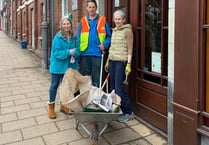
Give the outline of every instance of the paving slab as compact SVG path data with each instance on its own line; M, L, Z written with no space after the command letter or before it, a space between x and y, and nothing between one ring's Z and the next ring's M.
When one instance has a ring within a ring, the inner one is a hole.
M80 134L74 129L68 129L70 130L60 131L56 133L45 135L43 137L46 143L46 145L56 145L64 143L73 141L78 140L82 138Z
M35 119L33 118L30 118L26 119L19 120L8 122L2 124L2 131L5 132L15 130L21 129L26 127L35 126L36 124Z
M45 145L45 144L42 138L40 137L36 138L34 138L22 141L9 144L7 145Z
M142 136L147 136L153 134L153 131L147 127L142 124L138 124L138 125L131 126L131 128L133 128L136 132Z
M43 108L29 109L22 111L17 112L18 118L22 119L25 118L33 117L47 114L48 111L44 108L42 107Z
M144 138L148 139L146 140L150 140L148 141L153 145L167 145L167 143L164 138L161 138L163 137L157 134L153 134Z
M135 140L138 138L142 137L141 136L131 129L129 128L123 128L125 129L121 129L108 133L103 135L104 138L108 140L111 144L115 145L124 143Z
M0 124L8 122L13 121L18 119L16 113L12 113L10 114L0 115Z
M14 130L16 131L12 131L3 133L0 134L0 145L3 145L9 143L20 141L22 140L22 136L20 130Z
M27 128L23 128L22 130L23 138L25 139L32 138L45 135L53 133L58 132L58 130L55 124L54 123L50 123L48 124L44 124L36 126L29 127Z

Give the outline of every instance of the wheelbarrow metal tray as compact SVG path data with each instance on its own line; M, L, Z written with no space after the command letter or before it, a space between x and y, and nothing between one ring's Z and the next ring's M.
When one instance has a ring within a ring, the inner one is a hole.
M72 112L72 114L76 119L77 120L81 123L107 123L111 121L116 119L118 116L122 114L121 108L119 111L115 113L116 112L111 113L107 112Z

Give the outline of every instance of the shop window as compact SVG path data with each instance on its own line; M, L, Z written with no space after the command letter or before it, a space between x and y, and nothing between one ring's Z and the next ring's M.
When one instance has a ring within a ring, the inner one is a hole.
M168 0L145 0L147 1L142 1L139 6L143 8L144 9L140 10L141 14L139 17L138 27L139 37L138 41L139 51L137 52L138 58L137 70L138 72L138 77L147 81L158 84L162 86L167 86L167 78L168 70L167 72L168 58Z
M40 11L39 15L40 17L39 21L40 25L38 26L41 26L43 20L43 16L44 4L42 2L40 5Z

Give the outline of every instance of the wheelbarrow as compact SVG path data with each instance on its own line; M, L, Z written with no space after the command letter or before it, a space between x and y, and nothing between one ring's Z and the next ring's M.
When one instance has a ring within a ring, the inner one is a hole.
M81 126L87 134L91 137L92 141L93 142L91 143L96 145L98 142L99 138L108 126L108 123L114 120L116 120L117 117L122 114L122 112L120 108L118 112L109 113L105 112L72 112L72 114L75 118L76 122L76 129L77 131L80 124ZM92 129L92 131L88 130L86 126L86 124L89 125L89 124L93 124ZM99 125L101 124L105 125L100 129L99 130Z
M66 72L59 90L60 96L61 101L64 106L69 108L72 112L72 114L75 118L76 125L76 129L77 131L80 124L83 129L92 139L92 144L94 145L98 143L99 138L108 126L108 123L114 120L120 115L122 114L122 112L120 108L120 103L117 103L121 101L119 96L115 98L114 104L118 105L117 109L111 109L111 111L107 112L96 109L92 109L89 113L84 108L88 108L88 104L92 103L92 99L98 96L101 96L106 93L102 91L106 83L106 92L108 92L108 81L109 74L102 86L102 83L101 85L102 76L103 58L103 54L102 57L101 66L100 81L100 87L98 88L94 86L91 86L91 82L90 77L81 75L77 72L69 68ZM78 84L80 92L80 94L75 97L74 97L73 93L75 92L77 84ZM92 131L90 131L86 128L85 124L93 124ZM103 127L99 126L101 124L105 125Z
M120 108L120 106L116 106L116 108L108 111L109 112L104 111L105 109L104 110L97 106L93 107L89 107L89 106L93 106L96 104L91 104L84 107L83 111L78 111L72 112L72 114L75 118L75 126L77 131L79 126L79 125L83 128L86 133L91 137L92 141L92 145L97 145L99 138L108 126L108 123L112 121L117 119L118 116L122 114L122 112ZM100 92L101 89L95 87L91 87L89 95L96 96L98 95L94 95L99 91L99 93L97 93L101 95L105 92ZM73 105L80 106L84 106L82 100L81 102L77 101L77 103L76 104L72 103L72 108L76 108L75 106L73 107ZM93 124L92 129L90 130L85 126L91 124ZM81 96L76 100L80 99L85 98L85 94ZM115 100L119 100L119 101L113 101L116 102L120 102L120 100L120 98L116 97L115 96ZM107 83L107 78L106 79L102 87L103 88L105 83ZM83 101L86 103L84 104L88 104L88 101ZM106 76L108 77L110 75ZM88 95L87 99L89 97ZM99 126L102 125L102 127Z
M103 112L97 111L95 111L95 112L91 110L90 112L84 111L86 112L72 112L72 114L75 118L76 128L77 131L80 124L81 126L87 134L91 137L92 141L92 145L97 145L98 143L99 138L108 126L108 123L114 120L116 120L117 117L122 114L120 107L118 107L117 111L112 112L108 112L102 111ZM103 90L105 83L106 85L106 91L108 94L108 83L109 73L105 80L103 84L103 86L101 82L102 78L103 64L103 53L102 56L101 63L100 78L99 95L100 97L102 94L101 90L102 91ZM91 131L87 129L86 124L93 124L92 129ZM99 125L102 124L104 125L100 129Z

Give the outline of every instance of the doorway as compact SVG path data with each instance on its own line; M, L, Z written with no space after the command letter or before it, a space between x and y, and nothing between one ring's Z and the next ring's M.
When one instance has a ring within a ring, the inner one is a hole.
M132 67L132 72L129 79L129 85L127 86L130 97L131 96L133 108L136 115L156 128L167 134L167 104L168 70L168 4L168 0L112 0L107 0L107 10L106 15L112 28L115 25L109 20L112 20L112 15L115 10L119 9L123 10L126 14L126 23L131 23L134 36L134 47Z

